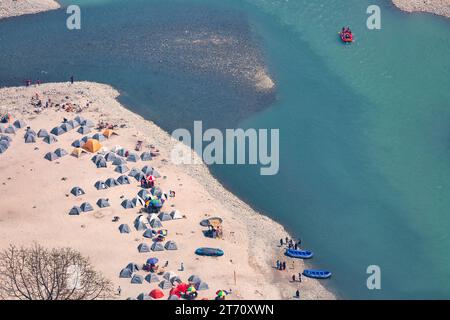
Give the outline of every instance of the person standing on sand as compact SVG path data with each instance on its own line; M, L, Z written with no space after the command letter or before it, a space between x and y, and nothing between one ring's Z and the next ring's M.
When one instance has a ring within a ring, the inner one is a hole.
M281 237L280 242L280 246L283 246L283 239Z
M180 269L180 271L184 271L184 266L183 262L181 262Z
M302 280L302 274L301 273L297 274L299 275L299 281L301 284Z
M279 271L280 269L280 262L278 259L276 262L276 266Z
M295 295L296 298L299 299L300 299L300 292L297 288Z
M73 74L70 78L70 81L72 85L74 82L74 77Z
M121 291L122 291L121 287L119 286L117 290L119 297L121 295Z
M295 282L296 280L295 274L293 275L292 276L292 281Z
M283 270L286 270L286 262L283 262Z

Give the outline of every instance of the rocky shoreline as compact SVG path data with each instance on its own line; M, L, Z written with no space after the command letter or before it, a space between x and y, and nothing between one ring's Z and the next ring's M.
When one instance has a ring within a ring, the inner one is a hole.
M450 0L392 0L395 6L404 11L409 12L425 12L447 17L450 18Z
M46 11L53 10L57 9L61 7L57 1L51 0L2 0L0 3L0 19L4 18L24 15L29 14L33 14Z

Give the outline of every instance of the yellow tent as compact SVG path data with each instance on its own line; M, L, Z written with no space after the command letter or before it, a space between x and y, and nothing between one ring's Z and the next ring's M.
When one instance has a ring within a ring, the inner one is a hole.
M209 220L208 218L209 224L209 226L212 228L214 237L218 238L222 238L223 231L222 228L222 220L219 218L210 218Z
M117 133L110 129L105 129L102 133L105 137L109 138L114 134L118 135L117 134Z
M94 139L88 139L86 143L83 145L83 149L92 153L94 153L101 149L102 147L102 146L98 140Z
M80 148L75 148L72 152L71 154L76 157L79 158L82 154L83 152L87 152Z
M219 218L212 218L208 219L209 224L214 228L220 227L222 223L222 220Z

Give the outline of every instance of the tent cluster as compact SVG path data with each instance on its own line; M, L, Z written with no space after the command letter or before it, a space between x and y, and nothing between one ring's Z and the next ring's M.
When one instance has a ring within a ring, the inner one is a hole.
M155 252L159 251L170 250L178 250L178 248L177 244L173 241L167 241L164 245L160 242L156 241L154 241L151 246L150 246L145 243L143 243L139 244L137 248L139 253L147 253L151 251Z
M140 243L137 248L139 252L143 253L179 250L177 243L171 240L166 240L168 232L163 227L164 222L184 217L179 211L166 212L160 211L164 203L168 198L161 188L155 186L156 178L162 177L152 166L146 165L141 169L128 167L129 163L136 163L140 161L151 161L153 154L149 152L135 153L118 146L109 151L100 144L117 133L110 129L106 129L88 136L93 131L95 126L93 122L78 116L71 120L67 120L50 130L40 129L37 133L29 127L23 135L25 143L36 143L38 138L49 144L56 143L60 136L70 131L77 132L84 136L71 144L74 148L70 154L78 159L84 154L91 153L91 161L99 168L106 168L110 165L114 166L114 171L120 175L116 178L113 177L95 182L95 187L98 191L118 186L131 184L130 177L135 178L137 182L145 181L147 188L141 188L134 198L126 199L121 199L121 205L124 209L141 208L151 209L148 216L140 216L135 220L133 225L121 224L117 227L121 234L130 234L132 227L141 232L143 237L152 241L148 243ZM187 292L194 292L201 289L194 284L183 284L180 278L172 272L138 274L143 268L135 263L130 263L118 274L122 278L129 278L132 284L153 283L158 287L148 293L139 295L138 299L159 299L165 296L164 290L171 290L170 299L178 299L182 297L187 297ZM69 215L78 215L94 211L93 204L100 208L106 208L111 206L110 200L105 197L89 202L83 200L69 210ZM1 126L0 147L0 153L7 149L12 139L6 134L15 134L19 128L23 128L26 124L18 120L5 128ZM59 148L44 155L46 160L53 161L69 154L65 149ZM81 197L87 193L80 187L75 185L69 192L75 197ZM157 264L157 259L153 258L152 263ZM208 288L204 285L200 288Z
M93 139L97 140L101 142L106 140L110 138L114 135L118 134L111 129L106 129L101 132L102 133L98 132L92 135L91 139ZM83 135L90 133L95 125L89 120L86 120L89 122L87 122L78 129L77 132Z
M54 152L49 152L43 157L46 159L50 161L53 161L60 158L65 156L68 154L67 151L61 148L57 148Z
M101 133L96 133L91 136L85 136L79 140L75 140L72 144L72 146L78 148L82 148L87 151L91 153L95 153L100 151L104 148L101 143L109 138L113 135L117 133L110 129L106 129ZM92 131L93 123L88 121L78 129L79 133L84 135L89 133Z
M162 221L167 221L181 219L184 217L179 210L174 210L169 213L165 212L160 212L159 214L153 213L149 215L145 218L143 215L139 215L134 222L134 228L138 231L145 231L142 237L149 238L157 237L161 241L163 241L167 232L165 229L165 233L160 230L156 231L154 230L163 228ZM147 198L152 194L143 188L138 194L139 195L131 200L127 199L122 201L121 206L125 209L131 209L136 207L145 205L143 198ZM104 189L109 187L104 182L98 181L95 185L97 189ZM166 250L176 250L176 244L170 242L165 246ZM122 230L125 226L119 229L120 233L129 233L129 226L126 227L126 232ZM154 249L158 250L161 247L156 245ZM165 250L162 247L161 250Z
M11 115L7 114L2 117L1 120L2 123L7 123L8 125L7 126L1 125L0 126L0 133L11 134L15 134L18 129L24 128L26 127L26 123L25 122L21 120L17 120L13 122L12 123L12 119Z
M137 197L134 198L130 201L134 203L134 207L139 206L144 207L145 211L149 213L158 213L162 208L165 202L168 198L167 194L163 192L162 188L154 187L149 190L143 188L137 193ZM161 213L161 220L164 221L175 219L181 218L178 211L173 213L174 214L169 214ZM132 171L137 169L132 168Z
M86 120L78 116L71 120L65 120L59 125L51 129L50 133L45 129L40 129L37 134L32 130L28 129L24 137L26 143L35 143L37 138L42 138L44 143L51 144L58 142L57 136L60 136L78 127L79 127L78 132L83 128L90 128L95 126L92 121ZM80 148L88 141L87 140L74 142L72 145L76 148ZM79 157L82 153L75 149L72 153L74 156Z
M78 215L82 212L87 212L92 211L94 210L93 206L89 203L88 202L84 202L80 207L76 206L72 207L73 208L69 211L69 215ZM76 197L80 196L85 195L85 191L81 188L77 186L76 186L72 188L70 193ZM105 208L110 206L110 204L109 199L101 198L99 199L98 199L96 203L99 208ZM128 226L126 225L121 225L120 229L122 234L123 233L129 233L130 231Z
M183 282L179 276L173 272L166 272L156 264L160 261L154 257L153 258L149 258L142 268L138 264L131 262L124 268L120 271L119 276L121 278L130 279L131 284L143 284L144 281L150 284L157 284L157 288L153 289L148 293L142 293L137 296L137 300L148 300L161 299L166 296L163 291L169 291L167 295L169 300L177 300L182 299L191 300L196 299L198 295L198 291L209 290L209 285L196 275L192 275L188 278L187 282ZM219 299L224 299L227 293L225 290L220 290L215 293ZM139 274L142 271L150 272L145 275Z
M85 202L80 205L82 206L73 206L71 210L69 211L69 215L79 215L84 212L89 212L94 210L94 209L90 203L86 202Z
M139 160L144 161L148 161L152 160L152 154L149 152L142 152L140 156L136 153L131 152L117 144L112 150L113 151L106 153L105 157L108 162L112 162L113 165L118 166L124 165L128 162L138 162ZM106 129L102 134L98 134L93 136L92 138L97 140L102 141L106 138L108 138L115 133L111 129ZM138 172L133 172L133 177Z
M0 154L5 153L10 146L12 139L9 135L16 134L17 130L21 129L26 127L26 123L21 120L15 120L13 123L13 117L9 114L1 116L1 123L8 123L7 127L0 123ZM26 143L34 143L36 139L36 133L30 129L26 129L32 131L26 132L24 138Z
M103 146L100 142L100 140L93 138L97 136L93 135L95 136L91 137L86 136L80 139L74 141L71 145L76 148L80 148L87 152L92 153L98 153L96 152L106 153L107 148L103 147Z
M60 125L53 128L50 132L51 134L55 136L59 136L64 134L84 124L82 123L86 120L82 119L79 115L72 120L64 120Z

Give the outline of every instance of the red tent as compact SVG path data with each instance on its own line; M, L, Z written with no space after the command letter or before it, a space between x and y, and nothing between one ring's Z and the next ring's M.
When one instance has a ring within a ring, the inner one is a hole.
M170 291L169 296L175 295L179 297L180 299L181 297L181 292L176 288L172 288Z
M155 289L153 290L149 293L150 294L148 295L154 299L162 299L160 298L164 297L164 293L160 290L159 289Z
M180 299L182 294L183 295L184 295L189 287L189 285L185 283L180 283L182 284L177 285L177 287L171 289L169 295L169 296L174 295L178 296Z
M189 287L189 285L185 283L182 283L180 284L175 288L179 291L183 293L185 293Z

